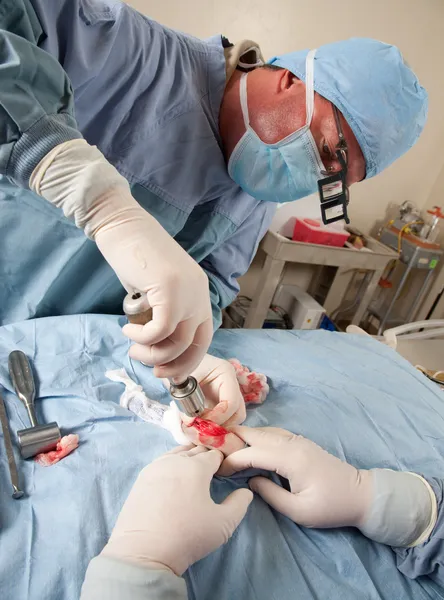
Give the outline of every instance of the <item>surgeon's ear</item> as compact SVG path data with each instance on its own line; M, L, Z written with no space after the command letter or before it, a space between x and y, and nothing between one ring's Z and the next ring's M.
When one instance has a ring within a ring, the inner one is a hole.
M285 69L285 73L282 78L280 83L281 91L289 90L291 89L299 91L300 88L305 88L305 83L298 78L292 73L288 70Z

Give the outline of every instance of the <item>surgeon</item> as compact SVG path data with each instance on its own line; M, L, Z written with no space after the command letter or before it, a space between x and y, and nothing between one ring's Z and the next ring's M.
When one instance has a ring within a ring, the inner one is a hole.
M255 429L246 427L236 427L231 430L249 446L230 455L223 461L222 452L197 447L190 449L181 447L155 461L141 472L122 510L109 541L99 556L90 561L82 591L81 600L185 600L187 596L185 581L181 577L188 567L228 541L246 513L253 497L251 490L239 489L229 495L221 505L215 504L209 494L210 483L215 472L227 476L244 469L252 467L276 473L288 480L290 492L263 475L249 479L249 487L272 507L300 525L313 528L356 527L369 539L391 546L395 553L398 568L406 577L413 578L428 575L440 585L444 586L444 514L443 501L444 479L425 478L418 474L383 469L359 470L331 455L310 440L278 428Z
M324 222L347 218L348 186L382 171L415 143L426 121L427 95L396 47L369 39L353 39L276 57L265 65L258 45L245 41L233 46L220 35L206 42L168 29L115 0L0 0L0 230L0 323L44 316L94 312L120 313L125 291L147 294L154 319L145 325L126 324L123 332L134 342L129 355L153 366L158 377L182 377L199 368L198 378L210 382L217 391L236 382L233 369L220 366L215 374L213 357L206 354L214 331L221 323L221 309L232 302L239 290L237 279L247 270L270 223L276 203L294 200L319 191ZM219 411L208 416L218 422L241 422L245 415L240 394L222 397L216 392L213 402Z

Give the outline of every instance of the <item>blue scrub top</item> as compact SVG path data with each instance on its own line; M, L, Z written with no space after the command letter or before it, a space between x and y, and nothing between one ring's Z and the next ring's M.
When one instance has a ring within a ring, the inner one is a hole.
M0 7L0 183L0 324L41 316L87 312L120 312L124 289L93 243L64 216L61 211L26 189L33 169L54 145L80 137L97 146L127 180L137 201L148 210L205 270L209 277L215 326L220 325L220 311L234 299L239 290L237 279L247 270L273 216L275 205L255 200L239 188L228 175L218 128L219 110L226 82L224 53L220 35L205 42L161 26L121 2L100 0L2 0Z

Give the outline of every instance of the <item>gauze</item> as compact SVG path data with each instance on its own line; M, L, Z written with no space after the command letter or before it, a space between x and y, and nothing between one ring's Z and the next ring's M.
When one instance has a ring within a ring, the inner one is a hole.
M182 423L181 414L177 406L173 401L167 406L147 397L141 386L137 384L130 378L125 369L121 369L106 371L105 376L112 381L125 384L125 389L120 398L120 405L129 410L145 421L162 427L171 433L175 441L180 445L189 445L190 441L185 435L182 430Z

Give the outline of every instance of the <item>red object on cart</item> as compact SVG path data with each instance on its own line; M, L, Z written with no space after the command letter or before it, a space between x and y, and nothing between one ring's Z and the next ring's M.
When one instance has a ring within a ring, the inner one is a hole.
M298 241L315 244L339 247L343 247L350 235L347 231L337 229L323 225L320 221L307 218L296 218L292 237L293 241Z

